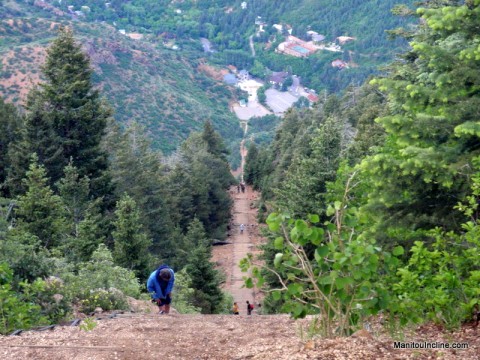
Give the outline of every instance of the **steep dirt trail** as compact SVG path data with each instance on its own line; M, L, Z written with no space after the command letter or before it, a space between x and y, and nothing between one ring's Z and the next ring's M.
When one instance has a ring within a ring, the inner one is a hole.
M218 265L219 269L225 273L226 277L226 282L222 288L233 296L234 301L238 303L241 315L247 314L246 301L255 304L259 302L257 289L248 289L244 287L244 281L243 277L248 274L242 272L239 266L240 261L248 255L246 254L257 252L256 247L262 240L258 233L257 210L251 206L260 195L249 186L245 186L245 192L238 191L237 186L232 186L230 190L230 194L234 202L232 218L228 240L232 244L214 247L213 252L213 259ZM243 172L247 151L242 140L240 148L241 160L241 164L239 169L233 173L243 182ZM240 229L240 224L244 224L245 230L241 234Z

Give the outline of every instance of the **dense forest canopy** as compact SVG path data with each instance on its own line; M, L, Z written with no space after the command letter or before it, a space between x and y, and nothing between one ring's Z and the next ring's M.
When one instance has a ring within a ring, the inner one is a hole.
M384 31L402 26L408 27L411 20L404 17L395 16L390 12L399 3L392 0L384 1L372 0L364 1L350 0L341 2L325 0L318 1L306 0L298 1L288 0L277 2L267 0L241 1L197 1L189 0L180 2L140 0L124 1L112 1L107 4L89 0L74 0L68 3L62 3L57 5L68 13L68 6L74 6L74 10L81 10L88 21L106 21L121 29L155 34L161 39L174 39L185 46L192 47L188 43L199 43L199 38L206 38L213 44L212 61L225 66L230 64L250 70L254 67L254 58L251 53L249 39L251 35L255 44L257 62L271 71L282 71L290 69L302 78L306 85L318 90L325 89L332 91L340 91L352 82L361 83L370 74L377 71L376 66L394 58L395 53L405 42L388 38ZM314 31L325 36L325 42L334 42L338 36L348 36L356 39L350 44L345 45L345 51L339 54L324 52L312 56L307 59L296 59L291 57L275 56L274 51L277 45L289 34L308 40L307 31ZM360 66L338 74L330 67L330 62L339 56ZM282 26L282 32L272 26L276 24ZM411 6L412 0L402 2Z
M478 195L480 134L478 130L479 87L478 26L480 18L480 1L441 1L427 3L415 12L422 17L422 23L415 31L402 32L410 41L411 48L390 65L386 75L371 80L360 87L349 87L342 97L331 96L311 110L292 111L286 115L270 146L251 145L247 160L245 178L263 193L262 209L270 230L262 259L267 263L259 268L253 258L245 259L244 266L253 267L256 278L276 290L267 297L265 305L273 311L279 307L301 317L311 312L324 314L323 331L331 336L334 321L344 324L343 333L350 333L349 324L357 324L364 317L386 311L403 323L430 320L452 328L469 319L478 309L480 289L477 283L480 267L474 259L479 255Z

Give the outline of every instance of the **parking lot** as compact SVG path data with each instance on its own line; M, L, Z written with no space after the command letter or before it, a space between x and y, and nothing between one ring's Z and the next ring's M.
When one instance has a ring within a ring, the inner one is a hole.
M266 101L269 107L274 111L275 115L280 115L282 114L295 103L299 99L288 92L281 92L272 88L265 91Z

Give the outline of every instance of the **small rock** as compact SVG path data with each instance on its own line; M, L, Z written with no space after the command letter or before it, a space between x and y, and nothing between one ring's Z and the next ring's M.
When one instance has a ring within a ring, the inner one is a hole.
M315 348L315 344L314 341L310 340L305 343L304 348L307 350L312 350Z
M350 336L353 338L364 338L373 339L373 337L370 332L369 332L365 329L361 329L355 332L355 333Z

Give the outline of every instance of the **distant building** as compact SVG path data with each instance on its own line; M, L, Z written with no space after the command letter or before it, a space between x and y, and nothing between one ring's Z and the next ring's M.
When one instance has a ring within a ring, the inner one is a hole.
M335 39L340 43L338 44L341 44L342 45L350 41L356 40L354 39L356 38L345 36L340 36Z
M280 52L297 57L307 57L312 54L317 50L317 47L298 38L293 36L288 36L287 41L279 45L277 49Z
M120 33L124 35L126 34L126 30L124 29L120 29L118 30L119 32Z
M228 65L227 68L234 74L236 74L238 70L236 69L238 68L233 65Z
M312 103L314 103L318 101L319 100L318 96L313 94L309 94L307 97L308 100Z
M276 86L281 87L288 76L289 74L286 72L273 72L269 78L269 81L272 85Z
M247 1L246 3L245 1L241 3L241 8L245 10L247 7Z
M324 35L318 34L316 34L311 36L312 41L317 42L321 42L325 41L326 37Z
M272 27L276 29L278 32L282 33L283 31L283 26L280 24L273 24Z
M233 74L228 73L230 74L225 74L223 78L224 82L229 85L236 85L238 81L237 80L236 76Z
M251 79L250 78L250 75L248 71L244 69L243 69L238 72L237 76L240 81L247 80Z
M334 67L341 69L347 68L348 66L348 64L342 60L338 59L331 62L331 66Z

